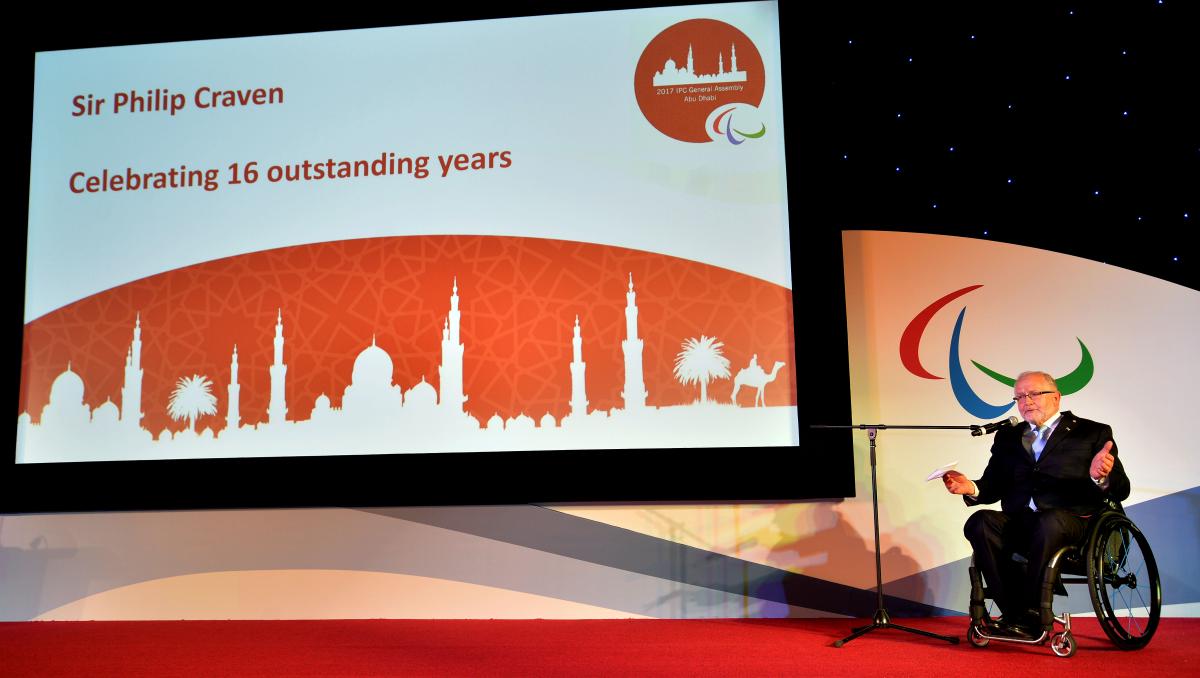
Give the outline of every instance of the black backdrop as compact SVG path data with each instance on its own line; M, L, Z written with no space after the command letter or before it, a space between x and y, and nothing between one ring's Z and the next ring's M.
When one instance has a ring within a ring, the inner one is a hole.
M879 3L786 3L780 8L801 428L800 449L611 451L15 465L9 456L0 488L0 511L103 510L260 506L357 505L601 501L741 501L840 497L854 494L849 434L817 434L808 424L848 422L849 400L840 240L842 229L902 230L976 237L1037 247L1118 265L1197 289L1196 248L1190 243L1200 182L1200 108L1191 100L1200 43L1187 33L1198 25L1194 6L1149 1L1075 6L1069 3ZM315 16L210 10L177 22L137 12L72 14L46 9L25 27L10 63L25 76L23 93L10 103L19 112L32 95L33 51L41 50L311 31L686 3L526 2L486 8L405 6L403 12L330 10ZM14 288L22 289L29 135L18 135L17 173L9 192ZM23 311L17 294L10 315L10 413L16 410ZM1034 283L1037 272L1014 271Z

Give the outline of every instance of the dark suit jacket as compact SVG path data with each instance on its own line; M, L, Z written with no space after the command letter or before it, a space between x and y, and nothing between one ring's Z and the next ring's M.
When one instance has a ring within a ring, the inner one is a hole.
M1031 496L1040 509L1061 509L1077 515L1091 515L1103 509L1105 497L1121 502L1130 494L1130 484L1114 445L1111 451L1116 459L1108 477L1108 489L1102 490L1089 477L1091 460L1106 442L1113 439L1110 426L1078 417L1064 410L1037 463L1022 444L1021 438L1029 426L1025 421L1016 426L1004 427L996 432L989 462L981 478L975 481L979 492L978 498L964 497L968 505L988 504L1000 501L1004 512L1027 511Z

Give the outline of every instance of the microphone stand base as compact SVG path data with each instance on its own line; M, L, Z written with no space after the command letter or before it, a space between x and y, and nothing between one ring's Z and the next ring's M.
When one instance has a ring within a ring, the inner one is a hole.
M852 634L833 643L833 647L840 648L847 643L865 634L878 629L894 629L928 637L954 644L959 644L959 637L937 634L923 630L892 623L886 609L880 608L875 613L871 624L854 628Z

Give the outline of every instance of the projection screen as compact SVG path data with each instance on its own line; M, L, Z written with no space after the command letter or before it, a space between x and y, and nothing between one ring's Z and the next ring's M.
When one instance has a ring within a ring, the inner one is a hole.
M570 475L610 460L620 466L656 450L795 451L800 441L778 6L767 2L657 8L39 52L35 58L21 369L14 466L213 460L361 457L420 458L432 468L501 453L532 463L571 451L594 450ZM694 456L662 457L654 463L674 470Z

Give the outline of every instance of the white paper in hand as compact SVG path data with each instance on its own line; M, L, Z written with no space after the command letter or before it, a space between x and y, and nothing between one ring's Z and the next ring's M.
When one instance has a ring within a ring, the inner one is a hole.
M958 461L954 461L931 472L925 481L930 481L943 476L957 465Z

